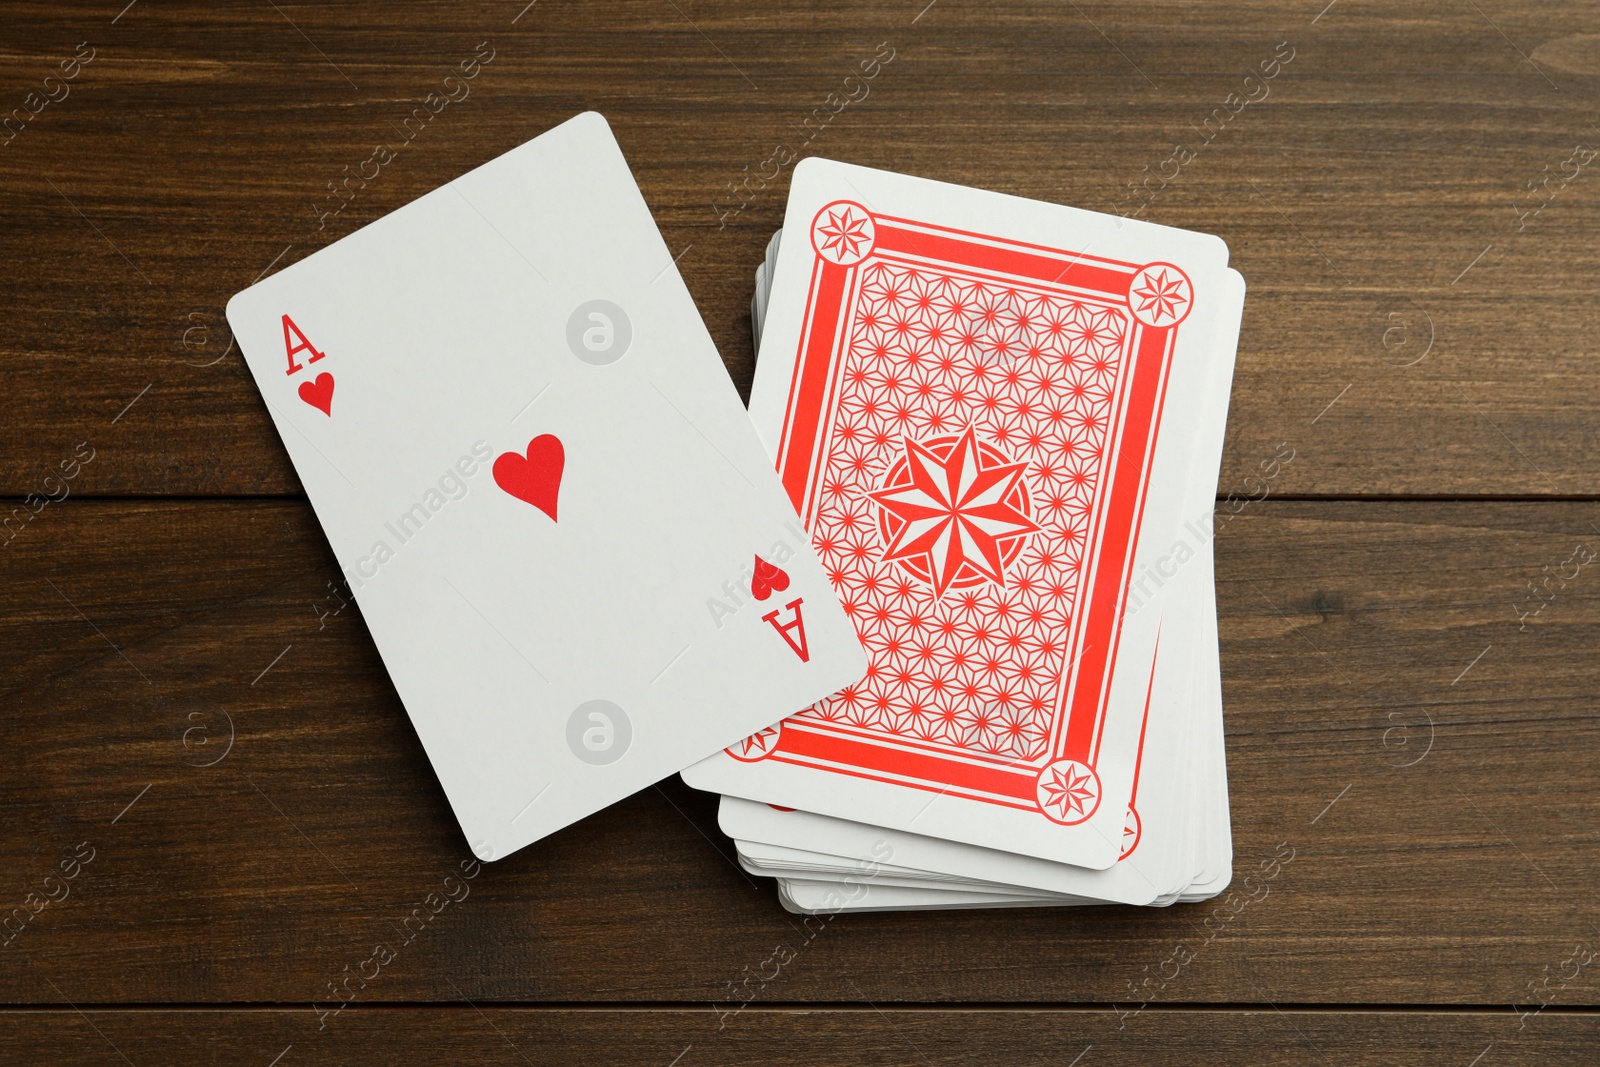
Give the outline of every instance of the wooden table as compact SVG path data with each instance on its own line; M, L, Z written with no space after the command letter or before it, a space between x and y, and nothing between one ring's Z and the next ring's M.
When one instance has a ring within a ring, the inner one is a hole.
M1600 1042L1598 637L1600 633L1600 359L1600 173L1600 30L1590 5L1523 2L972 3L460 2L11 2L0 15L1 365L5 398L0 487L13 510L0 553L0 911L0 1061L63 1064L1060 1064L1593 1064ZM1236 852L1236 894L1209 906L843 916L808 931L735 864L710 798L670 779L458 883L467 850L355 607L331 614L337 567L229 335L222 308L238 290L588 107L607 115L737 384L749 388L751 274L785 204L785 148L1222 234L1250 285L1219 498L1216 551ZM1245 80L1278 54L1275 78Z

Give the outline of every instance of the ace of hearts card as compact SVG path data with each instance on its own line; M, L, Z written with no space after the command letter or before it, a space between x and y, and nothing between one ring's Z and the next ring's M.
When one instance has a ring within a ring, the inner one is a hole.
M692 787L1103 870L1119 858L1160 625L1162 591L1136 587L1149 553L1165 551L1177 531L1216 357L1211 341L1225 307L1227 246L1214 237L819 159L797 165L763 324L750 415L869 654L865 679L683 772Z
M757 436L604 118L586 112L235 295L227 319L469 844L484 859L499 858L853 682L865 671L863 652Z

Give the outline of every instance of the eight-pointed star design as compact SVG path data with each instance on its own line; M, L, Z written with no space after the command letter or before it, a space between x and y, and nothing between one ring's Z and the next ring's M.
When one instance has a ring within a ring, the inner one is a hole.
M736 758L749 762L761 759L776 748L780 731L780 726L769 726L758 731L725 750Z
M1079 765L1071 760L1049 769L1039 783L1040 802L1048 808L1060 819L1064 821L1074 816L1085 817L1093 807L1096 793L1092 780L1092 772L1085 769L1078 773Z
M1164 268L1155 274L1147 274L1143 280L1143 287L1135 289L1131 295L1139 299L1139 310L1148 313L1154 322L1159 323L1163 316L1176 319L1184 304L1188 302L1184 293L1185 283L1181 275L1171 274Z
M829 250L842 259L851 259L855 257L859 246L870 240L865 217L856 217L850 208L846 207L836 211L828 211L828 220L819 227L818 232L823 248Z
M925 559L937 596L942 596L966 565L993 583L1004 585L1002 542L1041 529L1025 514L1006 502L1026 468L1026 463L985 463L970 425L944 458L909 437L904 439L905 461L911 477L909 484L886 487L866 495L902 523L883 557L887 560Z

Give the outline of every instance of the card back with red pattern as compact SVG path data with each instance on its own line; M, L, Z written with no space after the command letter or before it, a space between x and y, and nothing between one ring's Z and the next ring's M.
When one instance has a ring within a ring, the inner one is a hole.
M692 786L1099 868L1116 861L1137 757L1159 626L1160 593L1140 550L1171 548L1199 418L1227 249L1215 238L820 160L797 167L763 338L750 412L869 656L865 679L685 772Z

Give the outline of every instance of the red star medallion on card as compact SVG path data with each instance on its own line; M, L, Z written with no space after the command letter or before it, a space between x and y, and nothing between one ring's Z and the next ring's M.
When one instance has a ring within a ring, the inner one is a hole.
M971 425L959 437L919 442L904 438L904 458L890 471L883 488L867 494L883 511L882 530L889 542L883 558L908 564L907 570L932 584L939 597L954 584L1005 583L1004 565L1020 550L1022 539L1041 528L1028 515L1028 497L1021 480L1027 464L1008 462L993 446L981 447Z
M1061 759L1047 766L1037 780L1037 799L1042 811L1054 821L1069 825L1081 822L1089 818L1099 806L1100 786L1097 773L1090 767L1074 759Z
M725 750L727 754L743 762L754 762L762 759L776 749L781 735L781 723L760 730Z
M861 261L871 250L875 241L875 224L869 213L859 205L846 201L838 201L820 210L812 223L812 239L818 254L828 261L847 266Z
M1129 307L1138 320L1151 327L1171 327L1185 319L1193 302L1193 288L1184 272L1169 264L1155 263L1142 268L1132 280L1129 292Z

